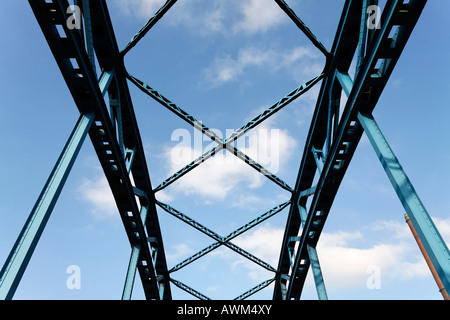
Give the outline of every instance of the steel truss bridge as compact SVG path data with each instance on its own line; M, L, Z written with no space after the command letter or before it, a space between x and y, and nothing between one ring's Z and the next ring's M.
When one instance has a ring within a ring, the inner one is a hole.
M172 277L173 273L221 246L225 246L273 273L273 277L239 295L236 299L244 299L274 282L273 300L300 300L308 270L312 270L319 299L327 299L316 246L338 190L363 133L367 135L380 161L421 240L446 290L450 291L450 255L448 249L395 155L373 117L372 113L411 34L427 1L423 0L388 0L383 8L379 27L369 29L366 24L370 11L369 6L378 5L378 0L346 0L331 50L325 47L284 0L274 0L298 28L327 59L322 73L301 85L224 139L146 83L129 73L124 64L124 57L178 1L168 0L122 50L118 48L106 1L102 0L29 0L32 9L79 111L80 117L4 265L0 275L0 299L12 299L84 140L89 136L112 192L131 247L130 257L122 298L130 300L135 278L138 272L146 299L155 300L172 300L171 285L177 286L200 299L210 299L195 289ZM275 207L227 235L222 236L169 205L156 200L156 194L222 150L227 150L279 186L292 194L290 200ZM157 186L152 186L139 130L129 89L129 82L218 144L184 167ZM289 185L233 145L233 142L320 83L320 90L308 134L295 186ZM163 235L158 220L158 210L163 210L211 238L213 243L168 270L163 243ZM278 265L274 267L234 244L233 239L273 216L285 208L289 209ZM348 75L353 56L357 59L355 77ZM68 8L76 4L81 10L81 21ZM68 21L81 24L82 28L70 28ZM345 106L340 105L342 93L348 98ZM102 74L95 74L98 67Z

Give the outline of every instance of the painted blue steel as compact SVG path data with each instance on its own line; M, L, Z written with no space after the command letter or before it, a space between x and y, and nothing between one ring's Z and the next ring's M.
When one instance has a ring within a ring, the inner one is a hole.
M269 264L260 259L243 249L227 240L223 237L218 234L195 220L182 213L171 206L156 200L157 205L167 212L177 218L210 237L218 242L253 262L266 269L273 272L276 272L276 269Z
M325 284L323 278L322 272L319 261L316 248L309 245L307 245L307 249L311 266L312 271L315 282L316 289L319 301L320 300L328 300L328 296L326 290Z
M305 258L307 255L307 245L315 245L317 242L324 224L326 216L320 203L324 201L322 195L328 190L326 184L333 171L343 169L343 161L336 158L339 147L344 140L344 133L349 129L351 116L355 107L356 102L364 83L368 77L383 39L391 26L390 22L398 3L397 1L393 1L386 4L383 24L377 36L371 46L371 51L366 57L360 72L349 96L346 107L340 121L339 131L328 155L318 182L318 187L311 203L307 219L304 226L298 248L295 257L294 267L292 268L291 279L288 288L287 297L290 298L294 289L295 284L299 278L299 274L303 275L301 278L304 282L309 266L309 261ZM320 217L316 216L320 211ZM327 202L330 208L331 203ZM328 194L326 198L331 198ZM336 184L335 178L333 183Z
M107 71L104 71L101 75L99 81L99 86L102 96L105 96L107 93L111 83L113 80L114 74L115 73L111 70Z
M176 2L178 0L168 0L148 21L144 27L139 31L125 47L122 51L120 55L126 55L146 34L164 15Z
M260 216L256 218L242 226L238 228L226 236L224 237L222 241L218 241L201 250L183 261L179 263L169 270L170 273L177 271L191 263L210 252L227 242L249 230L259 224L275 215L280 212L290 204L290 200L286 202L274 207Z
M8 257L5 264L0 273L0 299L12 299L22 277L48 221L73 165L88 132L94 120L94 113L81 115L43 189L11 252Z
M131 299L134 282L137 269L139 261L139 257L141 250L140 244L136 243L138 244L133 245L128 268L126 276L125 283L122 295L122 300L129 300ZM141 209L141 219L144 225L147 218L148 210L144 205Z
M134 244L136 245L133 245L129 263L125 281L125 283L122 295L122 300L131 300L132 294L135 278L137 268L139 261L140 249L140 245L138 244Z
M214 141L222 143L222 137L218 136L217 133L212 130L205 125L199 120L194 117L161 94L146 83L138 79L130 74L126 75L130 81L134 84L142 91L148 95L179 117Z
M92 27L92 23L90 9L90 1L85 0L81 0L84 19L85 25L85 30L86 48L94 73L96 73L96 68L95 57L93 40Z
M362 131L358 128L358 123L353 123L356 110L362 107L368 108L367 102L363 105L362 98L366 93L361 90L370 86L374 88L378 87L378 91L372 90L369 101L373 110L377 100L393 69L423 7L426 2L409 2L410 7L406 6L401 2L392 1L386 4L382 18L383 23L370 45L370 50L365 57L361 70L356 77L355 83L349 96L346 107L342 116L339 131L333 144L330 154L327 158L318 184L318 188L310 208L307 222L302 234L303 240L300 244L296 258L296 264L293 269L292 276L295 280L298 273L306 275L306 266L301 266L300 261L304 254L305 244L309 242L316 243L329 209L322 209L325 202L321 195L326 191L329 200L330 185L326 186L328 179L332 179L334 185L338 184L337 177L344 177L342 172L340 176L335 173L346 169L351 158L347 156L347 161L343 158L338 156L341 144L345 143L347 155L355 149ZM410 20L400 27L401 33L397 33L392 40L389 40L388 35L394 24L405 12L411 14ZM397 46L395 52L386 53L386 49L382 44L388 41ZM384 59L381 67L376 69L376 62L382 54Z
M131 298L135 274L138 269L147 299L171 299L169 282L201 299L210 299L181 282L169 278L156 209L156 205L217 241L174 267L170 272L174 272L218 247L224 245L263 267L275 273L275 278L264 282L238 297L245 298L275 281L274 299L299 299L308 269L312 267L319 299L326 299L327 295L315 247L337 191L364 129L356 117L362 109L369 115L372 111L427 1L419 0L387 2L381 18L383 25L381 29L367 31L365 25L367 5L378 4L376 0L346 0L332 50L329 52L284 0L274 0L294 23L327 58L323 74L305 83L223 140L194 118L144 83L127 74L122 59L169 10L177 0L168 0L120 52L117 45L105 0L75 2L82 3L86 28L85 33L64 28L69 14L65 11L69 5L67 0L29 0L35 14L81 114L94 114L95 124L90 127L89 134L111 188L131 246L131 256L122 298ZM219 235L169 206L156 201L154 193L166 187L222 149L226 149L293 195L290 201L274 208L223 238ZM141 140L127 85L127 78L141 89L170 110L218 143L217 147L211 149L166 180L156 188L152 189ZM307 140L295 188L291 187L232 145L234 141L308 90L323 78L322 85ZM277 270L231 243L232 239L280 211L289 205L290 209ZM353 53L357 54L357 64L354 86L348 73ZM350 97L340 119L339 104L342 89ZM54 26L63 24L66 37L59 37ZM430 227L429 221L421 223L420 215L414 222L421 228ZM108 113L103 97L108 92L110 100L110 112ZM99 86L96 79L96 61L102 73ZM394 26L399 26L393 38L388 35ZM447 248L440 258L439 263L449 255ZM319 173L318 183L313 187L314 176ZM309 196L313 196L308 210L306 204ZM147 218L142 220L141 213L148 210ZM75 67L69 61L75 59L79 67ZM404 189L399 193L407 199ZM443 267L442 275L449 275ZM440 251L431 245L431 250ZM303 229L298 237L301 224ZM129 176L133 176L134 186Z
M280 7L292 20L297 26L308 38L325 56L329 56L330 54L327 50L323 45L311 31L297 15L288 5L284 0L275 0L275 1Z
M110 89L109 93L110 107L111 121L113 125L114 130L117 134L118 143L122 153L126 156L125 146L124 142L122 120L122 111L120 95L119 93L113 93Z
M142 227L146 231L140 236L141 246L141 254L138 268L146 297L150 299L171 299L171 293L164 247L151 183L143 146L132 103L126 79L126 72L123 65L123 58L118 49L112 25L108 11L106 1L91 1L91 11L93 15L94 46L97 54L99 67L103 70L115 69L116 76L113 88L116 92L109 91L111 96L119 101L120 117L117 117L117 130L117 134L114 138L119 143L119 147L122 152L126 150L133 150L125 165L133 178L134 184L131 190L139 190L144 194L137 199L137 208L132 210L123 208L119 210L126 230L133 227L132 222L141 224L139 217L139 207L148 206L148 216ZM107 174L107 178L129 183L128 171L123 171L120 176ZM129 202L136 202L133 192L130 196ZM110 185L114 193L114 187L117 181L111 181ZM146 242L146 235L153 240ZM119 197L116 203L120 208ZM120 190L117 194L120 198ZM124 156L122 155L121 163Z
M275 283L273 300L287 299L287 288L291 279L289 275L291 271L291 258L290 253L294 249L290 239L294 236L297 236L300 230L301 221L297 203L301 198L300 194L306 194L310 195L311 191L315 192L317 188L312 186L316 168L316 164L314 155L311 151L315 148L322 148L326 139L329 116L329 93L334 87L334 76L336 68L344 69L348 69L350 65L351 59L348 54L356 47L357 41L352 35L352 29L349 22L355 23L360 20L360 15L354 18L355 3L350 0L346 0L331 53L329 57L324 71L325 75L321 87L304 150L295 187L295 192L293 196L293 205L291 205L286 225L284 238L280 253L278 268L278 274ZM294 297L299 297L301 290L301 285L300 287ZM331 98L339 100L339 91L336 95ZM303 197L304 201L306 204L306 197Z
M78 153L93 122L95 117L94 112L86 115L82 114L64 149L34 207L5 265L2 270L0 283L1 291L5 293L0 295L0 299L11 299L20 281L48 220L55 204L60 194ZM110 84L114 73L105 71L99 81L99 87L100 91L104 96Z
M231 134L225 139L224 143L227 149L235 155L282 188L291 192L292 194L293 189L283 181L253 160L234 147L230 145L232 143L251 129L255 127L283 108L308 91L323 78L323 74L321 74L304 83L277 102L257 116Z
M236 297L234 300L244 300L256 293L265 288L271 284L275 281L275 277L271 279L267 280L250 289L244 293Z
M286 106L291 103L299 97L307 92L324 77L322 73L304 83L292 91L287 95L268 108L257 116L251 120L246 124L229 135L224 142L227 144L237 139L243 135L251 129L252 129Z
M201 122L172 102L150 86L144 82L129 74L126 77L142 91L151 97L185 121L220 145L209 150L165 180L153 190L156 192L165 188L189 172L224 148L226 149L272 181L284 189L293 192L292 188L279 178L235 147L230 145L236 140L255 127L308 91L323 78L323 74L319 75L304 83L284 97L240 128L236 130L224 140L206 126Z
M127 169L127 171L129 174L133 165L133 161L136 153L136 149L134 148L132 149L126 149L125 153L125 157Z
M90 130L89 135L111 189L131 247L139 242L141 249L138 268L146 299L160 299L163 288L163 299L171 299L171 294L162 238L160 231L153 194L142 144L133 109L119 52L105 1L90 1L90 8L94 45L99 69L105 74L105 70L110 72L114 70L114 81L110 82L109 91L116 90L116 97L120 98L124 146L120 145L100 88L80 34L77 30L70 30L62 23L65 34L62 38L56 30L56 25L69 19L66 9L70 6L66 0L28 0L77 106L81 113L88 112L95 112L95 121ZM136 150L129 175L122 150ZM140 218L140 207L148 205L149 212L145 227ZM147 196L136 199L133 188L143 190ZM158 240L147 243L147 235ZM71 58L77 61L77 69L70 62ZM130 175L132 175L135 186L131 182ZM158 257L155 264L153 256Z
M323 152L322 150L318 150L314 148L313 147L312 152L314 157L314 161L315 160L319 175L321 174L323 167Z
M336 71L336 77L341 85L343 90L348 98L349 94L350 95L352 88L353 84L353 80L351 78L348 74L349 73L345 73L338 71Z
M378 157L387 175L407 213L437 272L447 291L450 291L450 252L444 240L435 225L412 184L378 125L372 115L358 113L358 118Z
M201 300L213 300L196 290L180 281L170 278L170 281L175 285L186 292Z
M178 171L155 188L155 192L163 189L211 157L224 148L226 149L272 181L284 189L291 192L294 190L280 179L239 150L230 145L237 139L262 122L305 93L323 78L323 74L321 74L299 86L299 87L264 111L259 115L240 128L236 130L225 139L223 143L209 150ZM141 88L141 90L146 89L149 94L160 102L162 101L166 107L170 107L176 114L182 114L185 121L193 121L194 118L185 116L187 113L183 111L172 103L169 103L168 99L164 98L160 95L152 94L150 89L145 87L144 83L133 78L131 80Z
M312 272L313 270L313 275L319 300L328 300L328 297L324 281L317 252L316 248L309 245L307 247L309 261L310 261ZM304 206L299 205L299 211L303 226L305 224L307 216L307 212ZM296 241L299 241L301 238L297 237Z
M247 155L242 152L236 148L231 146L230 147L230 142L226 144L220 144L203 153L202 155L192 161L181 169L165 180L158 185L154 190L154 192L158 192L167 187L198 166L213 156L224 148L224 147L238 158L242 160L264 176L284 189L288 191L292 192L292 188L286 183Z
M174 182L195 168L205 161L212 157L218 152L223 149L223 144L221 144L204 153L200 156L192 161L184 167L159 184L154 190L154 192L158 192L167 187Z
M358 47L357 54L356 70L355 73L357 74L361 65L363 59L365 55L366 46L367 34L367 23L366 25L367 17L367 9L369 5L369 0L362 0L362 11L360 25L360 31Z
M290 192L293 192L293 189L284 181L254 160L244 153L235 147L231 145L231 141L225 144L227 150L229 151L239 159L243 161L258 172L282 188Z
M291 268L289 260L289 237L299 231L300 222L298 217L298 209L292 206L289 216L279 264L280 275L275 284L274 299L299 299L310 263L308 258L307 245L315 246L319 238L333 201L342 180L361 137L362 129L356 118L356 112L360 109L373 110L412 31L427 1L412 1L405 3L398 1L391 1L386 4L381 18L382 24L380 30L376 30L367 47L367 52L358 73L355 78L355 82L336 131L321 174L311 203L308 211L308 215L295 256L295 266ZM345 4L332 52L333 59L327 63L331 66L327 70L325 83L322 87L308 137L296 187L296 192L310 189L314 173L310 168L313 161L313 156L309 155L312 147L321 148L326 134L322 128L327 126L318 126L316 121L326 122L327 116L328 102L325 98L332 89L337 98L342 88L338 80L331 89L329 82L335 77L336 69L343 73L348 69L353 55L348 52L356 52L359 39L359 28L354 28L354 25L361 22L361 2L348 0ZM395 25L399 29L391 39L390 34ZM379 59L382 66L377 67Z

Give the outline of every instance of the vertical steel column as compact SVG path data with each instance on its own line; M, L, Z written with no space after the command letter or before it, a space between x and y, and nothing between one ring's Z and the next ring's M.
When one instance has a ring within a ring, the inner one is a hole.
M137 265L139 260L140 250L140 245L138 244L134 244L136 245L133 245L128 268L124 287L122 295L122 300L130 300L131 298L137 267Z
M7 259L0 273L0 299L12 299L13 296L35 249L38 242L71 169L94 119L94 113L81 115L57 162L40 195L33 209Z
M356 70L355 74L358 74L361 65L365 55L367 36L367 23L366 25L367 17L367 9L369 5L368 0L362 0L362 11L361 18L360 31L358 47L357 52L357 57Z
M139 257L141 250L139 243L137 243L132 246L132 251L127 272L125 283L122 296L122 300L130 300L131 298L134 282L136 272L139 260ZM144 226L147 218L148 208L144 206L141 209L141 219Z
M450 253L447 246L420 199L412 184L407 176L372 115L358 113L358 118L367 135L393 186L409 217L435 268L447 291L450 289Z
M316 248L312 246L307 245L308 254L314 278L316 289L318 296L319 300L328 300L328 297L319 261ZM299 204L298 205L301 220L303 225L305 224L307 216L306 208Z
M94 72L96 75L96 67L95 60L94 47L93 40L92 25L91 20L90 5L89 0L82 0L82 8L84 16L85 28L86 50Z
M316 248L309 245L307 245L307 248L310 262L315 282L316 290L318 297L319 300L328 300L328 296L326 290L320 265L318 257Z

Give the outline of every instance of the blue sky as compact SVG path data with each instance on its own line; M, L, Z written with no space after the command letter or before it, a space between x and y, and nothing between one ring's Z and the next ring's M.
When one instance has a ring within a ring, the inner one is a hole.
M303 83L322 72L324 57L271 0L228 1L180 0L169 12L126 57L125 64L130 73L146 82L209 127L224 135L239 127ZM0 168L1 189L0 196L0 260L2 264L10 251L78 117L78 112L36 21L26 1L13 1L0 14L1 67L0 142L4 151ZM404 211L368 140L364 135L350 166L329 216L317 249L330 299L441 299L440 295L403 218ZM450 90L448 54L450 43L448 32L450 3L445 0L430 0L375 110L374 115L446 241L450 244L450 224L448 188L450 155L447 94ZM84 145L15 296L19 299L120 299L130 252L130 248L89 138ZM156 196L223 236L287 199L289 194L240 161L218 154ZM193 128L129 84L146 154L152 182L156 186L199 152L215 145L206 139L199 144ZM294 185L318 89L319 83L310 92L282 110L256 131L242 146L250 155L272 155L265 164L290 185ZM173 277L214 299L231 299L274 275L222 247L175 273ZM158 209L169 269L214 241ZM329 50L332 43L344 1L320 0L290 0L290 5ZM124 46L164 1L158 0L109 0L108 4L120 49ZM288 209L277 215L232 241L276 267ZM66 284L70 265L80 266L81 289L70 290ZM370 289L366 284L374 265L380 272L380 288ZM302 298L317 299L312 279L309 275ZM191 299L190 295L172 286L174 299ZM252 297L259 299L271 299L271 286ZM143 292L137 279L133 299L143 299Z

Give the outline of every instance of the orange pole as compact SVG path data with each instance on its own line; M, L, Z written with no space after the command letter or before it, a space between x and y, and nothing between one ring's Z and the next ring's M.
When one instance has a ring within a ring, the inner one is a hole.
M440 292L445 300L450 300L450 297L446 290L429 257L412 223L407 214L407 213L404 214L406 222L411 230L416 241L424 257L427 264L430 269L433 276L438 286Z

